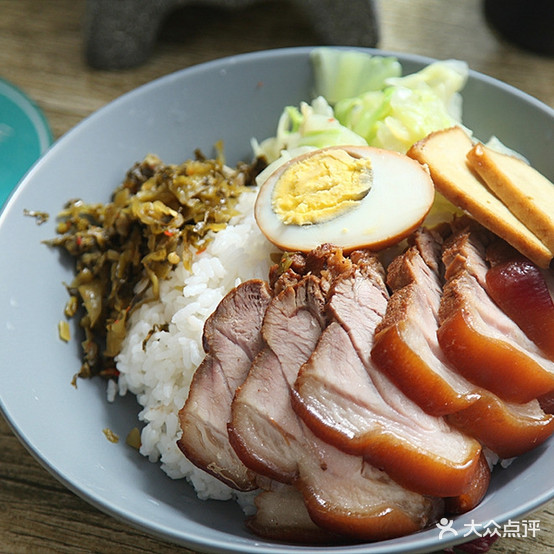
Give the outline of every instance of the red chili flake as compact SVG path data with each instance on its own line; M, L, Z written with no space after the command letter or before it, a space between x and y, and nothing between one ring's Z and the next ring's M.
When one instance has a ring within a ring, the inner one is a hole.
M163 234L169 237L173 236L174 234L175 233L169 230L164 230Z
M82 238L79 234L76 239L77 246L81 246L82 242Z
M100 376L109 378L112 377L118 377L120 374L119 370L115 368L108 368L101 370L99 373Z

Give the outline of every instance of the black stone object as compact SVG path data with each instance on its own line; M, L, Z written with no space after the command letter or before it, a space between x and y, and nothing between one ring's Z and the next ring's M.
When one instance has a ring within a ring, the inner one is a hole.
M498 32L503 38L516 45L531 52L548 56L554 56L554 0L484 0L483 6L486 19L490 26Z
M187 5L214 7L228 9L243 8L268 0L87 0L84 28L85 52L86 61L92 67L98 69L113 70L131 68L143 64L149 57L155 45L161 25L172 11L179 8L186 9ZM334 45L375 47L378 41L378 24L373 0L289 0L299 11L304 13L312 24L316 33L322 37L321 44Z

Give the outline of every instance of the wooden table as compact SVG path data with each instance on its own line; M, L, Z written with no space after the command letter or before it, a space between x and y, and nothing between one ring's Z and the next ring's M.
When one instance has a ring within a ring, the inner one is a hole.
M257 5L246 10L227 13L215 10L202 10L202 19L186 19L187 11L175 14L172 22L164 27L153 54L143 66L130 70L114 72L93 70L86 65L83 56L84 0L0 0L0 75L25 90L44 110L56 139L89 114L125 92L153 79L188 66L226 55L271 48L322 43L308 21L302 20L287 3ZM12 553L27 552L191 552L150 537L98 511L67 490L47 473L27 452L0 417L0 552ZM442 58L461 58L467 60L472 68L506 81L554 107L554 60L522 51L502 41L484 23L479 0L381 0L380 7L381 48ZM540 520L540 529L535 539L503 538L494 545L492 553L544 553L554 551L554 501L528 517Z

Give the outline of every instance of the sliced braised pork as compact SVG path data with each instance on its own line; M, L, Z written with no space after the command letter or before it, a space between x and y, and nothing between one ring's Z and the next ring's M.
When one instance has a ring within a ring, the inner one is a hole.
M526 403L554 389L554 363L543 355L541 351L523 332L514 321L497 306L485 290L487 267L484 261L484 249L475 234L469 231L456 233L446 246L444 256L447 282L444 287L439 314L438 340L443 352L460 373L470 381L488 390L509 402ZM480 260L475 265L472 260ZM449 260L456 260L455 265Z
M443 419L428 415L396 387L372 362L370 356L374 331L385 313L388 297L382 276L368 263L341 277L334 285L329 307L334 319L325 330L308 362L303 365L296 381L294 399L295 409L318 436L348 452L364 456L370 463L385 470L396 482L419 493L437 496L456 496L468 491L479 472L481 447L478 442L451 428Z
M228 428L231 442L244 463L253 470L269 477L294 486L301 494L311 519L326 529L347 537L366 540L379 540L403 535L423 528L440 515L441 503L436 500L408 491L390 479L387 474L368 465L361 457L348 455L317 438L293 411L290 399L291 390L300 367L310 356L326 324L325 309L326 286L315 275L308 275L295 285L284 288L273 300L267 310L262 331L267 345L255 360L244 383L237 391L232 408L232 421Z
M424 260L417 246L412 246L403 254L397 257L388 267L387 281L393 292L386 309L386 314L375 330L374 343L371 354L373 362L408 396L429 414L440 416L455 412L467 407L479 398L478 388L460 375L448 362L439 345L436 335L438 324L438 314L442 292L439 275ZM434 248L429 250L435 264L439 261Z
M387 282L394 292L388 304L386 314L376 330L372 352L372 359L381 370L386 373L405 394L430 414L447 416L447 421L468 435L473 437L503 458L510 458L527 451L546 440L554 430L554 418L545 414L536 399L524 405L504 402L488 391L471 383L461 376L445 357L439 345L437 337L438 315L442 293L438 271L440 260L440 247L428 231L420 231L415 238L416 244L394 260L388 268Z
M539 397L538 401L542 409L548 414L554 414L554 390L548 393Z
M554 274L549 270L542 270L528 259L518 253L502 241L497 241L487 249L487 256L491 262L492 267L486 272L486 279L487 291L496 303L525 333L545 354L550 360L554 360L554 301L552 297L553 290L549 289L549 278L554 280Z
M479 399L468 407L464 409L446 416L448 422L465 433L476 438L485 446L494 452L501 458L511 458L527 452L546 441L554 432L554 417L550 411L537 400L533 400L524 404L511 403L503 401L497 396L483 389Z
M290 407L290 382L294 383L299 366L309 357L326 323L325 312L325 295L320 278L309 275L293 286L289 286L276 296L267 309L262 332L268 344L254 360L244 383L237 390L232 406L232 418L229 428L229 437L235 450L246 465L257 472L284 483L294 483L298 472L298 459L303 448L302 435L303 430L302 423Z
M330 532L315 524L309 515L301 493L295 487L288 485L282 485L262 492L256 496L255 501L256 510L255 514L248 518L246 524L249 529L255 534L266 539L313 545L326 545L345 541L344 537Z
M261 332L262 321L272 296L267 284L260 280L250 280L238 286L221 301L216 310L205 322L203 340L207 355L194 374L186 403L179 413L182 435L178 442L178 446L190 461L234 488L241 490L250 490L256 488L256 476L242 463L229 443L227 429L231 416L231 403L237 388L245 379L252 362L261 349L263 342Z

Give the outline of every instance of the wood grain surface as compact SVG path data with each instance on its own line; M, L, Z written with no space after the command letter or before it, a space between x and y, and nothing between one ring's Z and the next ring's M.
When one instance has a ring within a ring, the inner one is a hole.
M309 21L299 16L294 7L284 2L265 3L235 11L201 8L179 10L164 24L152 55L143 66L123 71L101 71L88 68L83 55L83 21L86 3L82 0L0 0L0 76L22 88L41 107L50 123L55 137L59 137L91 113L122 94L158 77L192 65L227 55L271 48L324 43L324 37L317 36ZM185 553L191 551L148 536L102 513L73 494L43 469L25 449L0 416L0 553L68 552L118 552ZM420 54L437 58L458 58L467 60L471 68L488 74L523 90L549 105L554 107L554 60L523 51L502 40L484 22L480 0L381 0L378 4L381 36L379 46L384 49ZM490 551L497 553L545 553L554 551L554 501L525 518L540 520L540 529L534 538L501 538Z

